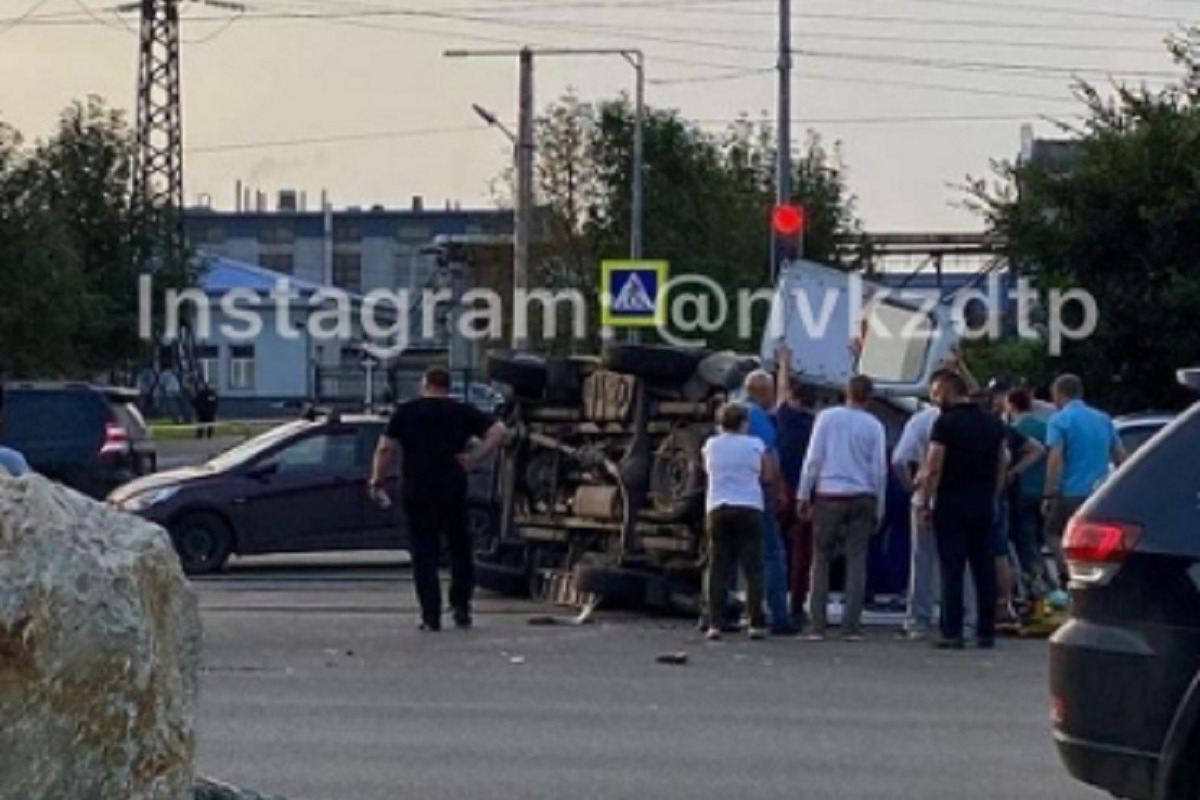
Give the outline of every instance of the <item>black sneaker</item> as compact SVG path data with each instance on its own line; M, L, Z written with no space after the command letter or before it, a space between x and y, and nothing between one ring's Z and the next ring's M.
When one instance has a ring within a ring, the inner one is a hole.
M934 644L934 648L940 650L955 650L960 651L965 649L965 641L961 639L939 639Z
M456 612L453 617L456 628L461 629L470 629L473 625L473 620L471 614L468 612Z
M423 621L419 625L418 630L422 632L439 632L441 629L440 623Z

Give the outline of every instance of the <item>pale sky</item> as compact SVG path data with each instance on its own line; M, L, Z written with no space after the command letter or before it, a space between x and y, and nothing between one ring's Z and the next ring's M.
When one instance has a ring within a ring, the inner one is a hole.
M226 27L230 13L188 2L185 16L183 65L186 190L188 203L207 193L217 207L232 208L236 180L272 194L285 187L308 192L310 207L325 188L336 206L380 204L405 208L416 194L433 207L452 199L466 206L493 205L489 184L510 158L507 141L472 115L471 102L488 107L511 124L516 110L516 59L449 60L441 55L444 48L520 46L639 47L647 53L647 103L676 108L711 127L744 113L775 112L775 76L767 71L774 65L776 0L436 0L254 0L243 18ZM810 127L842 146L861 214L869 230L971 230L981 223L954 205L961 195L948 185L987 171L989 159L1015 156L1023 120L1042 135L1056 132L1041 116L1064 117L1079 111L1068 92L1071 70L1095 69L1158 83L1173 69L1159 42L1181 22L1200 22L1200 0L794 0L794 117L797 137ZM137 45L135 19L95 0L0 0L0 117L32 138L48 133L58 111L73 99L96 93L132 113L135 97ZM633 87L633 71L618 58L544 58L536 66L535 92L539 108L571 87L584 99L600 99ZM284 146L263 143L355 135L358 139ZM404 136L361 136L404 131Z

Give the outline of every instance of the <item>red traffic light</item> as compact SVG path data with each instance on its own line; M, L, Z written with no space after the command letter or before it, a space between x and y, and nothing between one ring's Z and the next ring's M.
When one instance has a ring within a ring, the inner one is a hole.
M805 214L801 207L789 204L775 206L772 216L773 229L779 234L786 236L794 236L802 232L805 224Z

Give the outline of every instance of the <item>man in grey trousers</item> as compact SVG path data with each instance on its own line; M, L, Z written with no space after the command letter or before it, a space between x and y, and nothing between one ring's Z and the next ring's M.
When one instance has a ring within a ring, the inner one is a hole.
M865 602L867 557L870 540L884 516L888 473L885 430L881 422L867 409L873 394L873 384L867 376L857 375L848 382L846 405L825 410L818 415L804 463L797 499L799 514L812 519L814 531L814 555L811 588L811 619L810 640L823 640L826 636L830 565L840 550L846 557L846 587L842 631L845 642L862 640L861 618Z

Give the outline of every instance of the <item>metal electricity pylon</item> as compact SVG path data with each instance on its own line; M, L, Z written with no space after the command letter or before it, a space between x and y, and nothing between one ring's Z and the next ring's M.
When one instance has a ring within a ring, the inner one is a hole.
M184 234L182 100L180 80L180 7L183 2L199 2L208 6L241 12L244 6L222 0L141 0L117 8L120 13L138 12L140 16L136 143L131 195L137 229L133 232L139 267L142 271L181 274L186 270L187 247ZM175 365L185 392L189 393L199 384L199 369L195 358L193 333L186 316L175 340Z

